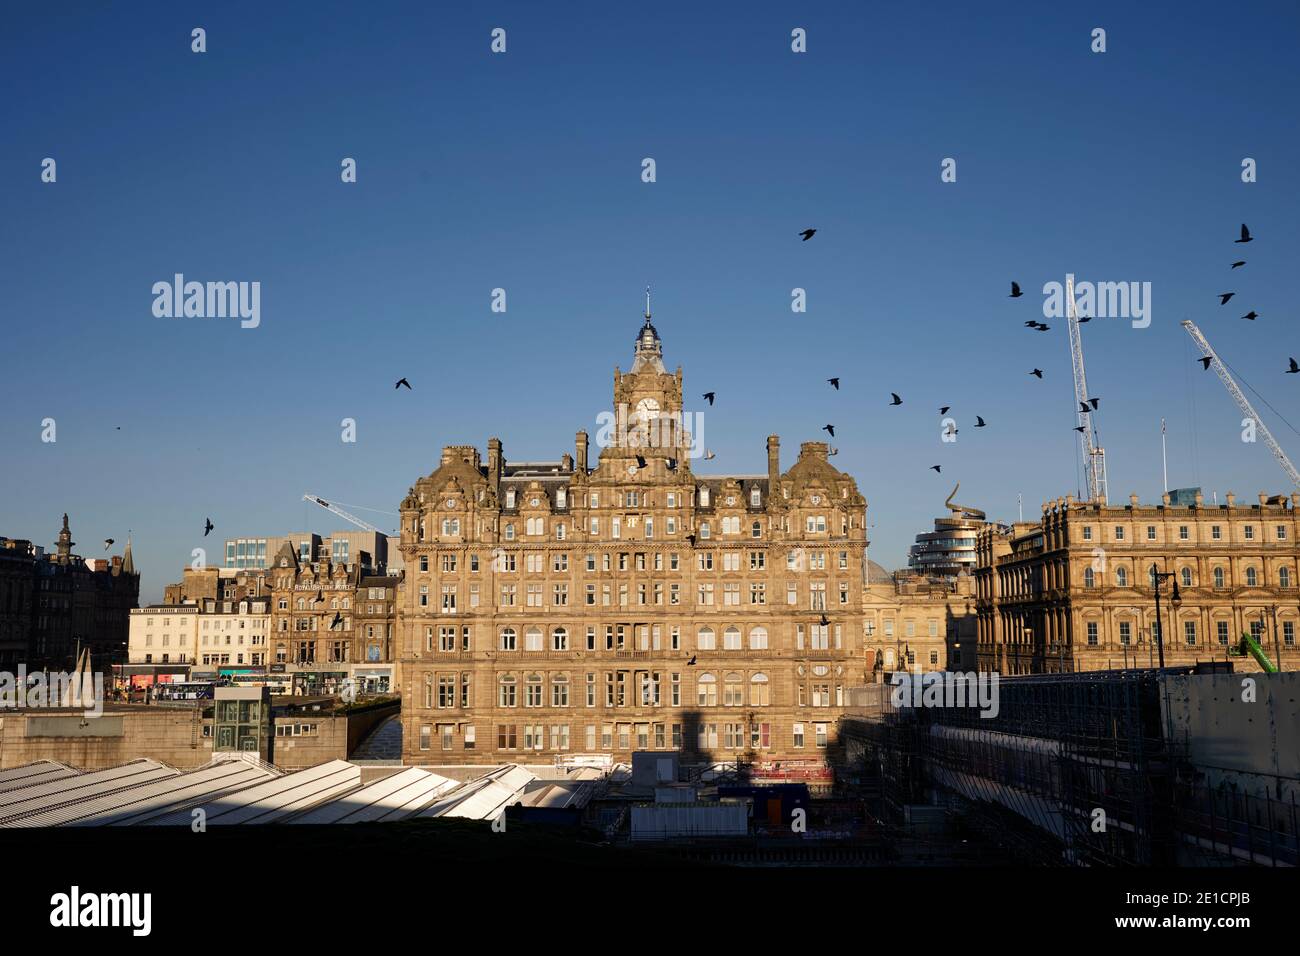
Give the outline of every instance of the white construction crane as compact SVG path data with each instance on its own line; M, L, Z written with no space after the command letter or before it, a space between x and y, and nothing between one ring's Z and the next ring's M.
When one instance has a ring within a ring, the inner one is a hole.
M1084 411L1088 404L1088 393L1080 330L1074 296L1074 274L1066 274L1067 320L1073 372L1076 416L1080 427L1080 440L1089 500L1103 504L1107 502L1107 479L1105 451L1097 442L1095 422L1096 410Z
M1262 420L1241 391L1225 366L1197 326L1191 320L1184 320L1181 324L1198 346L1205 358L1209 358L1218 376L1243 413L1253 421L1257 430L1261 433L1271 452L1284 469L1294 486L1300 489L1300 474L1292 464Z
M377 527L367 523L335 505L315 495L305 493L303 500L314 503L367 531L383 534Z

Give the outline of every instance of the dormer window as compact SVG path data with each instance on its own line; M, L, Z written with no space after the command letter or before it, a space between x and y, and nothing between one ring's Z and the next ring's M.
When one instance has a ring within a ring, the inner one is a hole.
M562 487L557 490L556 497L556 503L557 507L562 508L567 507L567 488Z
M761 504L761 497L760 490L756 487L751 490L750 501L751 507L759 507Z
M515 489L511 488L506 491L506 508L514 508L516 504L516 500Z
M707 507L709 504L709 490L706 485L699 488L699 503L701 507Z

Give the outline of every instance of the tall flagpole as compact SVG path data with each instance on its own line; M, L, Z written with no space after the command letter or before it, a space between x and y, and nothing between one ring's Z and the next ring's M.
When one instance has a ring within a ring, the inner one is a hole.
M1162 465L1164 488L1164 492L1168 492L1167 464L1166 449L1166 426L1165 419L1162 418L1161 423L1162 449Z

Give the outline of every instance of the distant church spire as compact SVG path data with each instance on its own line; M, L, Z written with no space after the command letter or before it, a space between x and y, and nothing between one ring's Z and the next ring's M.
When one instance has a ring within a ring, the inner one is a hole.
M122 572L128 574L136 574L133 559L131 537L129 533L125 548L122 565Z
M62 528L58 535L57 546L57 554L60 561L65 563L70 559L72 547L76 545L72 540L69 525L69 521L67 513L63 513L63 519Z
M646 304L645 317L648 324L651 317L650 300L650 288L647 284L646 291Z

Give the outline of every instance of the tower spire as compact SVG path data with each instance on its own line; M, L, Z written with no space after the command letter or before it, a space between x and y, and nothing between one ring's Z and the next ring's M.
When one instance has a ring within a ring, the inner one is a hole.
M651 317L650 298L650 288L647 284L646 291L646 302L645 317L648 324Z

